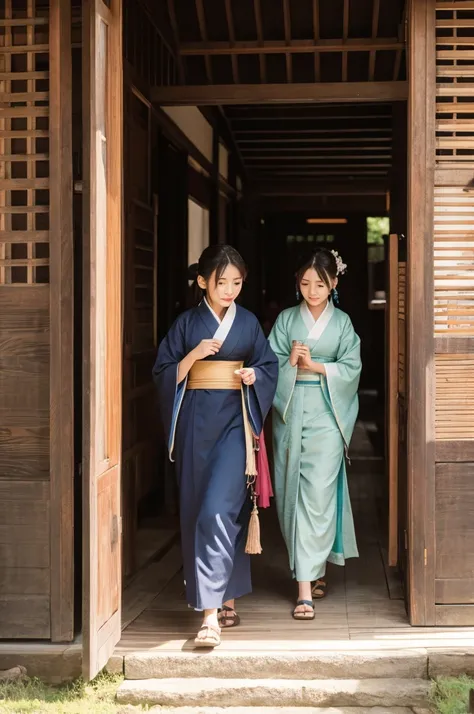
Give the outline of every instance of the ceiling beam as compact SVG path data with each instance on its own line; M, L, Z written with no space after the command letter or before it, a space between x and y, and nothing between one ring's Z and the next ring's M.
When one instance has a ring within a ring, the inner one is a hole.
M383 216L387 214L387 199L385 194L378 196L367 195L359 196L345 196L342 202L340 197L312 196L281 196L277 198L266 196L262 197L256 194L256 198L261 212L265 215L289 212L304 212L316 217L318 213L325 217L329 210L333 217L340 215L345 217L349 213L361 213L369 215ZM314 234L318 233L317 226L315 226Z
M312 103L326 102L391 101L406 100L408 92L408 83L403 81L397 82L371 82L278 84L200 85L153 87L151 91L152 102L162 105L189 105L193 106L208 105L259 104L268 102L277 103L297 102Z
M381 179L371 180L341 181L329 182L321 180L276 180L269 179L265 180L253 182L253 187L260 195L276 197L281 196L350 196L385 195L389 185L388 180Z
M196 13L197 13L199 28L201 39L206 44L208 39L207 30L203 0L195 0ZM205 56L205 64L207 80L210 83L212 83L212 67L211 60L210 56ZM180 54L183 55L182 49Z
M380 0L373 0L372 25L372 31L371 36L373 41L377 37L378 31L379 20L380 6ZM375 50L371 50L369 60L369 81L374 81L375 77L375 70L376 54ZM397 52L401 52L398 49Z
M317 47L320 45L320 39L319 0L313 0L313 35L314 43ZM320 65L320 52L316 51L314 55L314 63L315 81L318 82L320 81L321 70Z
M405 49L405 43L396 38L343 38L323 40L319 39L297 40L293 39L270 41L263 41L209 42L205 41L201 42L181 43L180 51L183 56L190 55L204 56L242 54L286 54L305 53L365 51L378 50L401 50Z
M185 73L183 59L180 52L179 33L179 29L177 21L174 0L167 0L167 5L170 23L173 35L177 61L179 78L181 84L185 83Z
M285 35L285 46L289 47L291 43L291 26L290 5L289 0L282 0L283 2L284 29ZM292 72L292 57L290 52L285 52L286 66L286 70L287 82L290 83L293 81Z
M235 34L233 17L232 13L231 0L225 0L225 7L227 24L228 28L229 38L232 45L236 44L235 43ZM233 80L236 85L240 82L239 77L238 58L236 54L232 54L231 59Z
M263 46L263 28L261 6L261 0L254 0L254 8L257 36L259 46ZM260 83L266 83L266 59L265 54L259 53Z
M349 31L349 0L344 0L343 13L343 36L344 44L347 44L347 42ZM345 51L343 51L342 56L342 81L347 83L348 79L348 53Z

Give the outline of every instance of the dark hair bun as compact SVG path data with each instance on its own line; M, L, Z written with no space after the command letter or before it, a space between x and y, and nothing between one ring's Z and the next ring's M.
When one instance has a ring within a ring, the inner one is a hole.
M197 279L198 275L198 263L194 263L188 267L188 280L189 280L193 281Z

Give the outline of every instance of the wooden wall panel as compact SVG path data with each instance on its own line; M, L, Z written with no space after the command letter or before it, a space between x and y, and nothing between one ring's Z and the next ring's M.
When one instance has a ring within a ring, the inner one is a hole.
M474 20L471 2L446 2L439 0L436 5L437 19L436 185L434 191L434 311L436 395L435 400L436 475L435 486L436 565L435 578L436 625L465 625L474 624L474 474L474 197L471 184L474 168L474 52Z
M151 374L157 348L157 217L158 205L151 192L151 106L133 89L129 88L126 96L125 177L126 220L125 239L124 324L123 425L123 540L124 546L123 569L125 577L130 575L137 569L137 521L138 503L155 487L158 464L157 452L155 392Z

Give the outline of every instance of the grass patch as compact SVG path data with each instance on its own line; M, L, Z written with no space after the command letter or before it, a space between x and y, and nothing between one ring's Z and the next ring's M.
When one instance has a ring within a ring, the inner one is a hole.
M433 695L433 703L436 709L439 714L466 714L468 711L468 701L470 689L474 689L474 679L464 675L456 678L440 678L436 683Z
M119 675L100 674L96 679L88 683L81 680L59 686L50 686L37 679L32 679L0 684L0 714L119 714L127 712L142 712L146 710L141 707L128 707L118 704L115 700L116 691L123 678Z

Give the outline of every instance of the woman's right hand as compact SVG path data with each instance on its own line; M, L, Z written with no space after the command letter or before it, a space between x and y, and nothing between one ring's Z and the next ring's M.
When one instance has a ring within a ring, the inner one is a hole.
M196 361L202 360L210 356L217 354L222 346L222 341L211 339L203 339L197 346L193 351L193 356Z
M292 367L296 367L300 358L303 357L305 349L303 344L294 344L291 351L289 359L290 364Z

